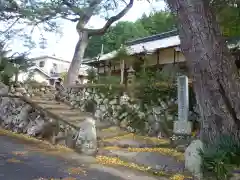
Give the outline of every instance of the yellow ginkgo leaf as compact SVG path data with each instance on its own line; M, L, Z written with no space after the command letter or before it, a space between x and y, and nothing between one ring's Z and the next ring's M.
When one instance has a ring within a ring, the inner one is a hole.
M20 163L21 161L17 159L13 158L9 159L8 158L7 162L12 163Z

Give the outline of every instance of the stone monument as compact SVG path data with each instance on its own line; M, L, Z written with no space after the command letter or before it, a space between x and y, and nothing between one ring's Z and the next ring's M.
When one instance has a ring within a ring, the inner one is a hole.
M174 133L177 134L185 135L189 135L191 134L192 126L191 122L188 121L189 105L189 98L188 81L188 77L186 76L179 76L177 82L178 80L178 120L174 122Z

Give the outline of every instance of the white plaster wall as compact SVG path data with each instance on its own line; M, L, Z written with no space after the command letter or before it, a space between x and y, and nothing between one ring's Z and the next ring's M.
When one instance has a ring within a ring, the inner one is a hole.
M44 82L49 83L49 82L46 76L41 73L37 71L36 71L32 74L31 79L36 81L40 83ZM27 80L29 76L29 72L21 72L23 73L19 73L18 77L18 81L21 82L23 82ZM14 80L14 77L13 78Z
M41 61L45 61L45 64L43 68L41 67L42 70L48 74L50 74L50 72L53 67L53 63L57 64L57 69L59 74L60 73L68 71L69 65L70 67L70 62L65 62L54 59L53 59L49 57L49 58L42 59L36 60L34 61L37 66L39 66L39 64Z

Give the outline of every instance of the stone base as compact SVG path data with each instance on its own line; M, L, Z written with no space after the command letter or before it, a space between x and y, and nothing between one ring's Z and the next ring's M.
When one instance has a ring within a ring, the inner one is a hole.
M176 121L174 122L174 126L173 130L174 134L190 135L191 135L192 131L192 123L189 121Z
M185 148L191 143L192 139L193 138L189 135L178 134L174 134L172 138L171 145L172 143L172 146L178 149L178 148L181 149L183 150L181 151L185 151Z

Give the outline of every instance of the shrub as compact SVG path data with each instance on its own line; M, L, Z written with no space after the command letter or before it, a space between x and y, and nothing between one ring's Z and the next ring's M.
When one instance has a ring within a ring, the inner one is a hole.
M212 144L204 147L202 151L200 151L200 155L202 158L202 168L204 179L208 179L208 178L212 179L221 180L228 180L231 176L233 172L234 168L239 167L240 163L240 143L238 139L233 136L227 135L223 135L216 139L216 141Z

